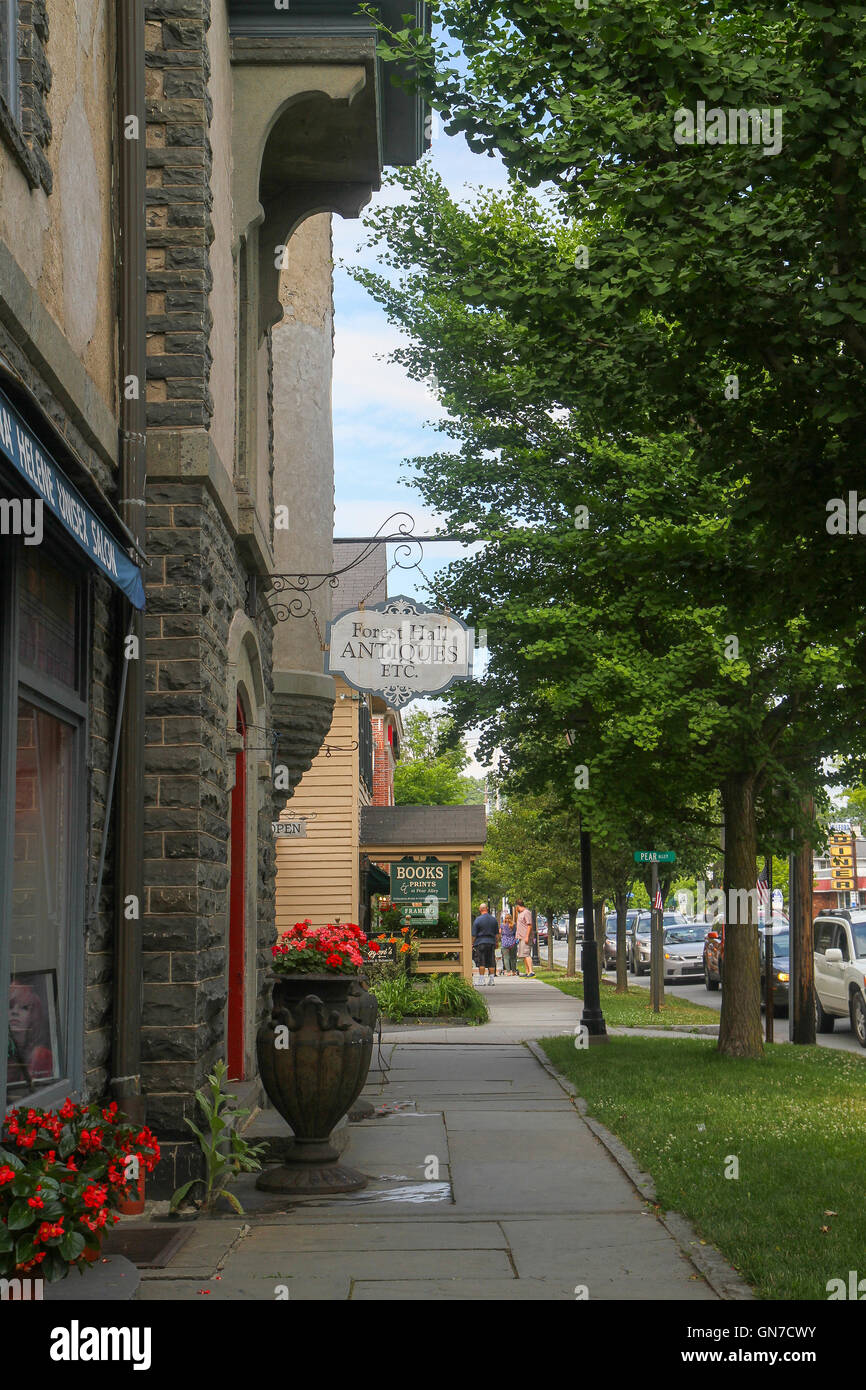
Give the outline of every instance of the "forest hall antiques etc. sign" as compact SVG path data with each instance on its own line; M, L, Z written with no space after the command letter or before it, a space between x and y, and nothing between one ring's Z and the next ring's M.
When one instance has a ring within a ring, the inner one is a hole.
M375 604L342 612L328 626L327 671L332 674L339 674L358 691L377 694L391 707L400 708L416 697L439 693L456 681L471 677L474 630L452 615L434 611L404 596L397 596Z

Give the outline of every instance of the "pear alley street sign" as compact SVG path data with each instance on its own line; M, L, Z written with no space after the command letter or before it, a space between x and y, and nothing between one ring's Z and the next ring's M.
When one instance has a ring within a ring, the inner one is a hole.
M677 854L673 851L635 851L633 856L636 863L675 863Z
M344 611L329 622L327 637L327 672L340 675L358 691L379 695L392 708L400 708L417 697L438 694L456 681L471 678L474 630L452 615L432 610L421 603L401 595L367 606Z

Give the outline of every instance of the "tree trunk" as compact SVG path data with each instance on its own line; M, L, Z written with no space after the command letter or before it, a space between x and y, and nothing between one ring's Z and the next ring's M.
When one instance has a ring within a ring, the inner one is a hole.
M552 973L554 969L554 915L552 910L548 910L547 914L548 928L548 968Z
M813 900L813 874L812 845L807 841L794 857L795 890L793 896L794 911L791 915L792 964L796 959L797 964L792 973L790 1006L792 1010L792 1023L791 1040L797 1044L814 1045L816 1041L816 1027L814 995ZM810 817L814 815L813 799L807 798L803 808Z
M576 974L576 931L577 911L576 907L569 907L568 912L567 961L566 975L573 978Z
M763 1053L760 1007L760 968L757 923L757 841L753 777L739 775L727 778L721 789L725 820L725 866L724 870L725 912L722 1003L718 1051L731 1057L760 1057Z
M614 899L617 921L616 994L624 994L628 992L626 935L627 921L627 904L628 900L626 892L617 892Z

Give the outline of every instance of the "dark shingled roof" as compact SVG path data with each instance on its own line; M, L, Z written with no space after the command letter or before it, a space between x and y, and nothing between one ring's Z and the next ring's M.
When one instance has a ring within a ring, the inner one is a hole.
M371 548L363 543L350 544L335 542L333 548L334 570L342 569L358 556L369 550L369 554L361 563L339 576L338 583L334 588L332 599L332 614L335 616L344 611L354 609L364 599L368 605L383 601L387 598L387 549L385 544L377 544Z
M417 847L421 850L427 845L485 844L487 836L487 819L484 805L400 805L388 807L361 807L360 836L361 847L367 845Z

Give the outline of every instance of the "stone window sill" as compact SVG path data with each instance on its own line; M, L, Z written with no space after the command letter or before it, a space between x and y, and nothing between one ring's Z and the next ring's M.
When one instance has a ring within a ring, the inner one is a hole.
M18 124L3 97L0 95L0 138L16 158L32 190L44 185L46 193L51 191L50 178L46 185L41 173L38 162L24 140Z

